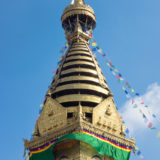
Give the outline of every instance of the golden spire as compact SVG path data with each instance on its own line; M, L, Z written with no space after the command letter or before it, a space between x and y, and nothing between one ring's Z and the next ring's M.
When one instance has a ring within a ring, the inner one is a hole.
M80 4L84 4L84 0L72 0L71 4L75 4L79 3Z
M123 130L123 125L113 100L113 96L109 88L97 61L89 47L89 41L90 37L87 32L92 32L96 25L96 20L93 9L84 3L84 0L72 0L71 5L66 7L61 18L62 24L66 34L66 37L69 42L69 47L62 61L59 65L58 69L49 89L47 96L45 100L43 109L35 127L34 140L25 142L25 146L28 150L45 144L51 140L69 133L74 130L83 128L91 132L104 136L121 144L128 146L134 146L134 140L125 139L125 136Z

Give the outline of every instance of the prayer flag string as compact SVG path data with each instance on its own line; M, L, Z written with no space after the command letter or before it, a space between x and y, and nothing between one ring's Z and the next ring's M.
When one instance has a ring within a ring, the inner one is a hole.
M92 35L92 38L90 40L91 47L91 51L100 53L102 56L106 61L106 63L113 76L115 76L118 81L122 86L122 90L123 90L125 94L128 99L132 98L132 107L136 109L137 107L138 109L140 104L141 105L146 108L148 109L148 111L149 115L155 119L158 117L156 114L155 114L150 110L148 105L147 105L141 100L139 104L135 103L135 99L132 97L136 96L134 97L140 97L140 94L137 92L135 92L135 89L133 89L128 81L125 81L125 79L119 71L115 66L115 65L112 64L111 60L110 60L99 46L93 37ZM142 109L139 109L139 113L143 116L142 117L148 128L152 129L156 129L156 127L154 127L152 123L147 116Z

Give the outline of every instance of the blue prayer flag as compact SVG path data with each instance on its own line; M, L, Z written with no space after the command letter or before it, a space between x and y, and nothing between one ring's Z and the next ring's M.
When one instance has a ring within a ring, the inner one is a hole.
M138 157L141 153L141 151L137 151L137 152Z

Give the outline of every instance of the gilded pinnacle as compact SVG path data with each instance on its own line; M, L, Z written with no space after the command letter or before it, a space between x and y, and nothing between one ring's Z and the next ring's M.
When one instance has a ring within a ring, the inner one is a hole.
M84 4L84 0L72 0L71 4Z

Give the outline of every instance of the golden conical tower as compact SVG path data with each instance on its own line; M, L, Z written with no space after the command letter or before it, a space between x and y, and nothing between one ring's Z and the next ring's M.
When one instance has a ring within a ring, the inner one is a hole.
M122 124L121 120L114 103L113 96L108 86L101 70L96 60L89 47L89 40L93 30L96 25L96 19L92 8L85 4L83 0L72 0L71 5L66 7L61 18L63 28L64 28L69 47L60 65L48 91L42 112L37 122L33 136L35 137L30 141L25 141L25 148L31 150L39 147L51 142L52 140L70 133L75 130L82 131L86 131L95 135L102 136L119 145L117 146L125 145L126 148L134 148L134 140L125 139L124 127ZM94 154L104 160L110 159L114 159L112 155L102 155L88 144L80 141L70 139L59 143L52 149L56 159L64 159L68 156L70 160L74 159L79 160L86 160L95 159Z

